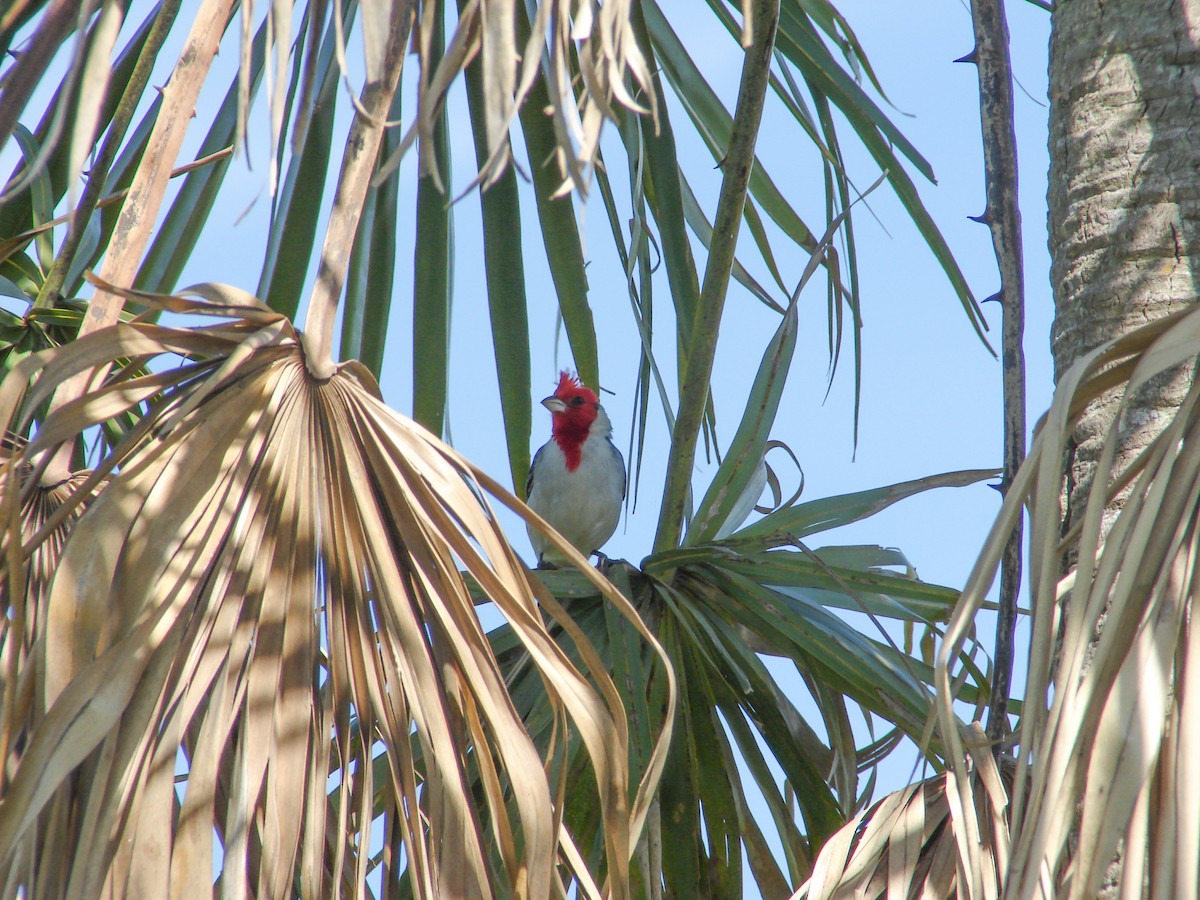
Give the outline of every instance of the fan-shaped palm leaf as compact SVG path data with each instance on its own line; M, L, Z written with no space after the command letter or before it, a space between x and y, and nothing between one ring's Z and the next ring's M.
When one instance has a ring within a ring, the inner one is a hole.
M580 637L581 666L571 663L547 632L539 605L563 625L563 611L514 556L480 498L477 472L437 440L379 403L371 377L356 363L339 368L329 380L313 380L287 320L238 292L205 290L218 304L136 295L186 313L237 315L232 322L183 331L136 323L103 330L66 349L27 360L19 374L41 370L31 401L103 354L185 353L197 359L162 375L113 380L49 417L31 455L131 403L158 396L141 427L118 450L125 464L76 525L61 559L50 597L52 615L34 665L45 675L33 702L35 723L5 795L0 823L0 855L12 876L5 889L92 896L107 888L123 896L194 896L212 885L214 839L222 848L221 881L267 896L282 896L293 883L317 894L355 889L369 873L372 831L391 849L379 866L384 883L396 884L405 870L423 896L488 896L498 889L549 897L558 860L587 885L605 877L578 870L580 856L552 811L563 804L563 788L546 777L561 746L540 757L515 712L458 570L462 565L509 619L546 683L562 730L575 735L593 761L609 888L619 897L627 884L626 868L666 747L660 746L643 772L629 772L626 717L609 676ZM13 414L21 393L10 378L0 394L5 419ZM5 497L20 495L16 461L8 463ZM596 577L597 588L637 621L618 593ZM387 767L377 783L373 761L386 748ZM482 772L483 797L473 796L467 784ZM22 550L9 531L6 552Z

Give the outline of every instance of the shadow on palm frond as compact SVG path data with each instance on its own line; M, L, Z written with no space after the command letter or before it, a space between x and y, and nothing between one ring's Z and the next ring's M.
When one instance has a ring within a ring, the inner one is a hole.
M949 626L938 659L939 727L954 767L943 780L957 856L957 895L1093 898L1121 845L1122 879L1138 895L1195 897L1200 869L1200 831L1195 827L1200 790L1194 723L1200 719L1200 667L1193 604L1198 588L1196 562L1200 548L1200 383L1194 383L1172 421L1121 471L1113 466L1132 396L1165 370L1193 362L1200 343L1200 308L1147 325L1091 352L1063 375L1050 410L1040 421L1029 457L1019 472ZM950 663L957 657L994 578L1007 536L1027 507L1030 517L1032 609L1028 686L1015 735L1018 748L1006 797L998 796L987 758L965 740L953 712ZM824 871L825 897L838 885L863 889L862 897L885 897L890 876L923 888L937 886L920 873L938 870L949 843L912 845L899 856L857 851L846 858L847 839L829 844L816 866ZM1063 535L1062 459L1080 413L1114 387L1121 391L1119 412L1109 431L1082 519ZM882 803L874 817L894 816L911 788ZM1106 534L1101 522L1118 505Z
M50 586L71 528L89 499L88 473L78 473L59 485L30 484L13 504L4 506L9 534L20 534L21 543L30 548L26 558L10 561L0 585L0 651L3 698L0 702L0 759L18 755L28 740L28 730L34 720L33 708L35 685L40 676L38 668L31 663L38 639L46 627L50 614L48 606ZM29 472L18 474L19 482L26 483ZM5 549L12 545L9 537L5 542ZM8 497L7 489L0 496Z
M57 564L44 631L26 663L36 675L19 705L6 690L0 728L21 738L6 758L0 836L6 895L197 896L221 887L262 896L353 894L370 878L388 892L403 884L421 896L551 895L562 877L573 877L591 895L627 896L629 860L664 760L674 697L669 666L660 666L666 715L639 769L630 769L628 720L610 676L562 608L515 556L482 498L483 475L417 425L383 406L371 374L351 361L323 381L312 378L290 322L236 289L201 286L191 299L128 294L140 303L224 321L188 329L127 322L23 361L0 389L0 422L26 415L64 380L105 360L181 355L183 363L149 375L120 370L97 389L51 413L26 451L6 465L4 542L10 564L33 552L18 528L25 461L117 413L146 402L147 412L99 470L117 469L74 526ZM460 571L464 569L505 616L544 684L559 741L539 754L507 691ZM587 872L570 831L561 827L566 747L583 747L602 837L601 867ZM663 653L622 596L593 572L589 579L653 655ZM546 619L573 635L574 662L550 635ZM19 647L11 628L3 648L9 687Z

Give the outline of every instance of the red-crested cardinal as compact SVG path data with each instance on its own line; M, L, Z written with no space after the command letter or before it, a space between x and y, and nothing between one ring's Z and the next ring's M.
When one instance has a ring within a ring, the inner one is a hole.
M564 370L554 394L540 402L552 412L552 437L534 456L526 485L527 504L584 555L599 554L599 549L613 534L618 523L626 486L623 457L611 440L612 424L594 392ZM567 562L540 531L529 526L528 531L540 567L553 567Z

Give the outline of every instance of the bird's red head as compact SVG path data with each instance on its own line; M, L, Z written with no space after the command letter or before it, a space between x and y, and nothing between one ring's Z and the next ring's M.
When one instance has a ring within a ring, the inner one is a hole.
M542 402L552 413L552 436L567 456L569 470L574 470L573 461L577 466L581 446L588 436L590 427L598 416L599 404L597 394L568 372L562 371L557 389L551 397L545 398Z
M586 406L594 410L598 403L597 394L580 382L578 378L567 371L561 371L560 379L554 396L575 407Z

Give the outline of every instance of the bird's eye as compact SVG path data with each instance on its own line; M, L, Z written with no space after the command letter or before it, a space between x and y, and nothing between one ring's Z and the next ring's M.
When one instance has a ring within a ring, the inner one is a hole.
M570 405L577 407L583 405L585 401L582 397L576 396L570 401Z

